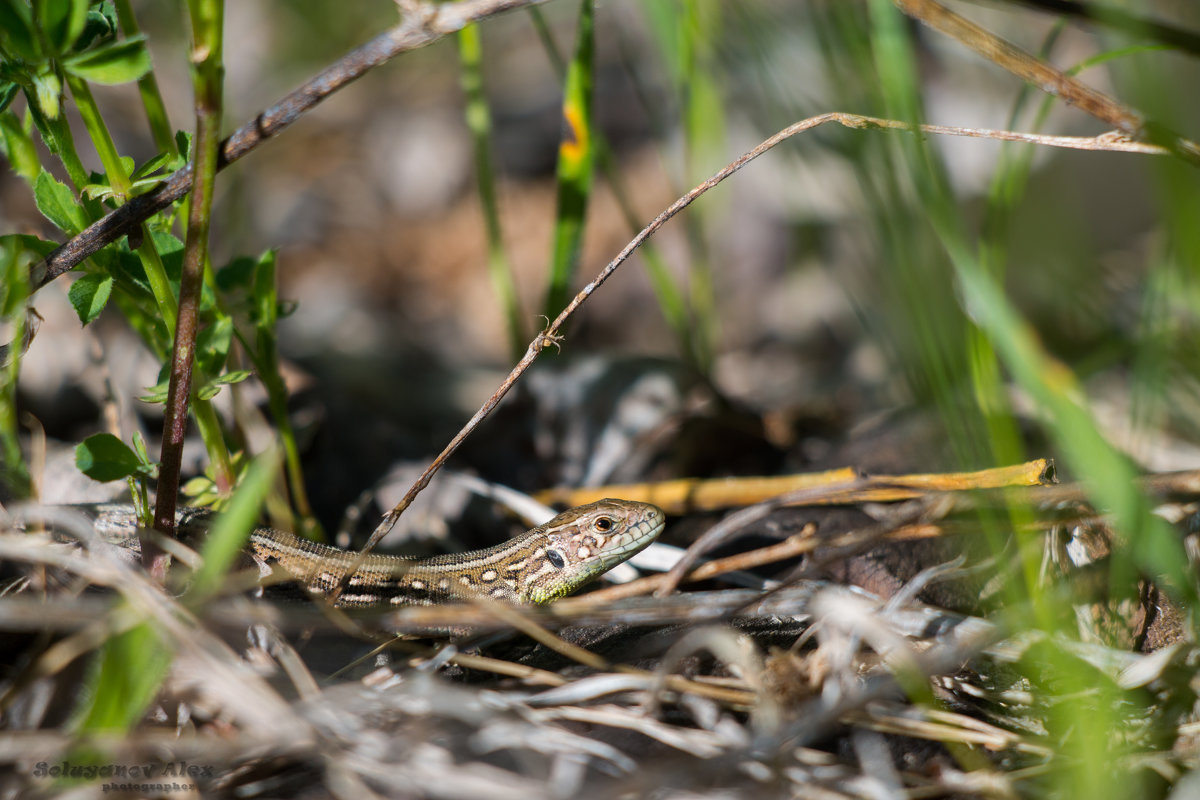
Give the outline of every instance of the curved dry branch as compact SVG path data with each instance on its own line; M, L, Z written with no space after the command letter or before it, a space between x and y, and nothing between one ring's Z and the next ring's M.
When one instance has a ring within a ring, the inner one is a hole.
M561 313L538 334L529 345L525 354L497 389L426 469L396 506L385 514L361 551L365 555L388 533L404 511L466 438L495 408L520 377L546 349L559 346L563 338L561 328L578 307L647 239L692 202L756 158L796 134L833 122L854 129L882 129L1024 142L1064 148L1167 155L1172 151L1163 147L1135 142L1122 135L1110 133L1095 137L1064 137L1006 131L933 125L914 125L904 122L841 112L830 112L797 122L770 137L679 198L644 227L596 277L580 291Z

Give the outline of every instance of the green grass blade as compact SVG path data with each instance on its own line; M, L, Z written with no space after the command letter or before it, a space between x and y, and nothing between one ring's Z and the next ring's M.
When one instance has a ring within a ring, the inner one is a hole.
M489 139L492 131L492 120L483 85L482 43L479 25L473 24L465 27L458 34L461 71L461 82L466 98L466 121L473 140L477 188L484 217L487 238L488 270L506 318L510 353L515 358L519 358L525 349L528 338L522 318L512 269L505 253L495 188L495 171L492 164Z
M230 499L227 507L216 519L201 551L204 562L195 574L185 599L189 602L201 602L215 593L246 541L275 478L279 461L277 453L272 449L257 456L245 474L239 486Z
M559 149L557 172L558 201L556 211L550 272L544 309L545 315L552 319L565 307L571 296L571 289L581 250L586 212L591 189L594 157L592 107L594 56L594 7L591 0L581 0L577 29L576 48L567 69L563 102L564 134Z
M1182 546L1165 522L1151 514L1148 502L1136 487L1134 466L1103 437L1090 414L1074 374L1043 347L1032 326L1020 316L995 276L988 271L968 242L967 226L939 162L921 137L906 137L897 145L912 179L918 202L949 262L962 301L956 308L983 334L974 344L989 347L1017 384L1032 398L1046 420L1045 428L1069 470L1087 483L1094 503L1111 514L1123 547L1110 560L1109 588L1114 597L1128 597L1135 589L1139 573L1165 577L1167 584L1190 600L1193 593L1185 574L1187 562ZM1056 750L1051 780L1066 797L1098 793L1111 797L1140 797L1141 775L1117 767L1132 742L1115 735L1125 718L1137 716L1147 699L1134 693L1097 689L1094 671L1050 647L1040 668L1049 671L1064 700L1054 708L1051 739ZM872 0L870 7L880 80L891 115L916 122L920 106L912 46L903 17L885 0ZM1074 637L1051 594L1043 593L1036 572L1036 552L1026 557L1026 586L1032 595L1033 624L1055 635Z
M82 696L84 701L76 718L76 728L81 733L126 731L136 724L146 712L167 673L173 655L151 623L141 623L109 638L95 655L92 672Z
M664 318L676 335L680 352L690 357L693 352L691 322L684 289L671 274L664 259L652 240L647 240L638 251L645 264L647 274ZM610 187L631 233L636 234L643 226L646 220L639 218L611 150L601 129L593 130L593 140L598 165ZM555 71L561 78L565 76L566 66L539 8L531 7L528 12L539 38Z

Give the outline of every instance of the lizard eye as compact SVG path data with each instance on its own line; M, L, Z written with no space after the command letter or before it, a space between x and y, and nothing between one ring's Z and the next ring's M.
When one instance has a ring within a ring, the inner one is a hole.
M561 553L556 550L547 550L546 557L553 567L557 569L562 569L565 565L565 560Z
M595 519L594 526L599 532L606 532L612 529L614 523L610 517L604 516Z

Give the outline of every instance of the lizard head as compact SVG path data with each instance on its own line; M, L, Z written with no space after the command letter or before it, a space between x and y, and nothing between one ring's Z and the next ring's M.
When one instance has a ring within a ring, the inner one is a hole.
M658 507L645 503L612 499L605 499L569 510L537 529L536 546L530 556L517 592L521 601L542 605L571 592L645 548L659 536L665 525L665 515Z

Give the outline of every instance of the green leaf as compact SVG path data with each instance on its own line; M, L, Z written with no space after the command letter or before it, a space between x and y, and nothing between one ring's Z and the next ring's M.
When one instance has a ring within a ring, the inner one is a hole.
M216 519L201 551L204 563L196 573L185 598L186 602L197 602L211 596L219 586L222 579L237 557L257 518L260 509L273 483L278 464L277 453L268 449L254 460L231 498L227 509Z
M140 179L132 182L130 190L128 194L131 197L148 193L163 184L164 178L159 175L154 177Z
M167 231L152 230L151 235L155 248L163 262L165 269L173 282L177 282L181 274L184 244L182 240Z
M35 0L34 5L37 20L46 40L54 49L56 54L66 53L82 33L88 16L88 0Z
M31 259L27 252L27 248L22 240L24 235L11 234L0 237L0 318L9 323L14 315L24 314L29 291L27 283ZM7 329L7 335L12 336L12 329L10 325ZM0 384L0 397L6 387ZM7 360L0 354L0 363Z
M18 0L0 0L0 43L6 51L27 62L39 62L42 58L34 31L29 5Z
M234 370L221 375L214 379L211 383L218 385L230 385L242 382L248 378L253 374L251 370Z
M131 172L130 176L132 180L137 180L149 177L167 165L167 164L172 155L163 151L139 167Z
M154 404L161 404L166 402L168 396L169 386L169 378L161 380L158 384L146 388L147 394L141 396L137 398L143 402Z
M137 293L150 298L150 289L144 267L136 254L129 250L127 240L122 240L115 249L115 257L111 268L123 287L132 289L136 287Z
M84 186L82 190L82 195L89 200L103 201L116 195L116 191L106 184L91 183Z
M5 157L14 171L32 185L41 169L34 140L20 123L15 114L8 112L0 113L0 141Z
M139 79L149 72L152 66L149 54L144 43L144 37L140 36L105 45L78 55L69 57L63 60L63 68L69 73L93 82L108 85L121 84Z
M80 471L94 480L103 482L122 479L129 476L146 472L146 466L141 463L134 451L114 435L107 433L99 433L88 437L76 447L76 464Z
M135 451L139 460L145 465L149 465L156 466L149 456L143 436L139 431L135 430L132 436Z
M487 244L487 267L497 298L505 316L511 356L518 357L524 350L527 339L525 320L518 299L512 265L505 248L496 186L498 175L491 156L492 119L484 84L484 67L482 35L478 24L469 24L458 32L460 63L460 84L465 95L465 118L474 146L476 186L483 215ZM535 24L540 23L541 17L535 17Z
M180 154L181 166L189 161L192 137L192 133L182 130L178 130L175 135L175 140L177 148Z
M249 377L253 372L246 370L238 370L226 373L211 380L197 390L197 397L202 400L207 400L216 396L224 385L232 385L243 381Z
M22 250L27 250L35 254L40 258L45 258L60 246L57 243L39 238L30 234L7 234L0 237L0 248L7 247L16 247Z
M86 219L71 190L52 176L49 172L43 170L37 176L34 182L35 202L39 211L61 230L70 235L76 235L86 227Z
M81 195L89 200L102 201L117 195L117 191L112 188L112 183L107 174L94 172L90 174L91 182L81 188ZM135 163L132 158L120 155L119 160L126 174L130 173L134 169ZM161 181L154 181L155 185ZM100 214L104 212L98 209Z
M106 275L88 274L77 280L72 284L68 292L69 298L82 324L86 325L93 321L101 312L109 299L113 284L113 277Z
M183 484L180 489L181 494L192 499L203 492L207 491L212 485L212 481L205 476L197 476L190 479Z
M87 48L95 41L109 39L117 33L117 24L114 7L111 0L105 0L96 8L90 9L87 14L85 26L81 36L75 43L76 50L81 51Z
M279 314L278 292L276 282L276 250L265 251L255 266L254 284L253 288L255 304L254 322L260 333L268 332L272 337Z

